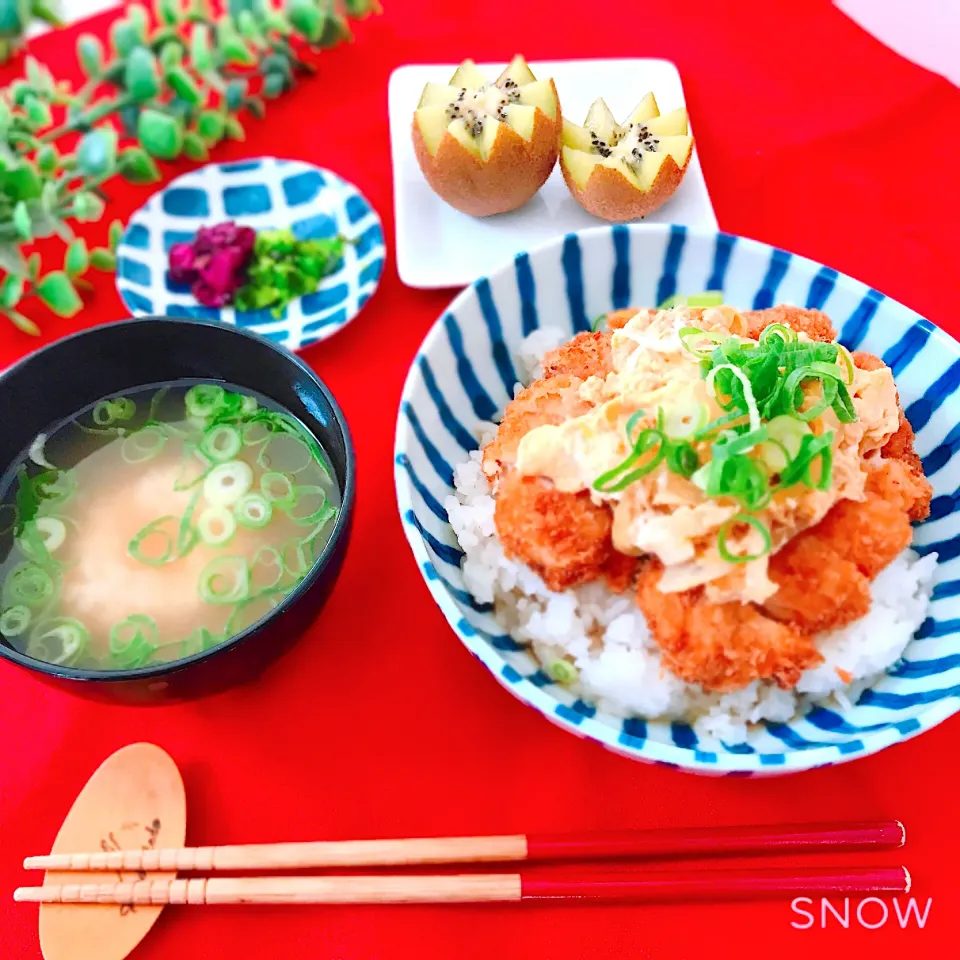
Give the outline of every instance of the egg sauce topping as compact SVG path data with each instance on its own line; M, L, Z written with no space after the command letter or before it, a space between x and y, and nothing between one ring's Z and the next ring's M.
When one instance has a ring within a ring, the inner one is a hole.
M612 370L605 378L591 377L580 386L580 397L594 406L586 413L558 425L541 425L525 435L519 443L517 469L524 475L545 477L563 492L589 491L595 503L608 502L613 510L613 546L624 555L654 554L665 567L659 589L669 593L704 585L710 602L763 602L778 590L768 575L768 557L796 534L818 522L839 499L863 500L867 465L899 427L897 390L890 369L860 370L841 346L816 343L784 327L764 332L759 344L746 338L747 322L729 305L696 311L684 306L666 310L644 310L611 335ZM767 361L767 380L756 375L762 353Z

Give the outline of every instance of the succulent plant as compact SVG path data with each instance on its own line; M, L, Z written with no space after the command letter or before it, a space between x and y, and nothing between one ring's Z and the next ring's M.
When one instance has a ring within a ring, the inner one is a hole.
M203 162L211 148L224 139L243 140L242 114L264 115L266 99L275 98L295 86L297 77L314 69L303 55L306 50L330 47L350 37L348 20L379 10L375 0L230 0L227 13L216 17L205 0L155 0L152 20L147 8L135 2L110 26L108 50L93 34L79 36L76 55L87 81L76 91L31 57L25 58L25 76L0 91L0 311L25 333L39 333L36 324L16 309L24 298L36 296L57 315L71 316L82 307L83 275L89 267L108 271L115 266L114 251L123 227L118 221L110 225L110 247L89 250L82 239L74 238L70 223L100 220L105 208L103 185L117 175L132 183L152 182L161 176L157 163L182 157ZM33 240L57 235L67 244L62 267L42 274L39 254L24 255L22 247ZM57 146L62 139L72 145L67 153Z
M4 63L24 45L27 30L34 21L41 21L56 27L63 26L60 16L58 0L0 0L0 63Z

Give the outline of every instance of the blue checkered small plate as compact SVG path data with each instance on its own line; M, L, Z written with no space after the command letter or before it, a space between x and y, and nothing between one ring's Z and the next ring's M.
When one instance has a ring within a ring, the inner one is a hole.
M302 161L265 157L229 163L210 164L181 176L153 196L131 218L117 250L116 288L131 314L181 317L219 322L248 329L296 351L331 336L352 320L377 288L386 256L381 219L357 188L330 171ZM187 285L171 281L167 269L169 249L174 243L191 240L201 226L216 224L230 219L258 230L290 227L299 239L322 238L340 234L350 240L338 271L324 278L317 291L289 303L278 317L268 309L248 312L202 306L193 298Z

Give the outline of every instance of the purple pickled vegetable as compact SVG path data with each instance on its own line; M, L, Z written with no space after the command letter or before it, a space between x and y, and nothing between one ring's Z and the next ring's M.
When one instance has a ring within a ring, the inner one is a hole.
M195 268L194 263L195 257L193 247L188 243L177 243L172 246L169 253L169 267L171 279L177 282L190 282L195 275Z
M191 293L204 306L221 307L232 303L236 292L247 282L247 268L253 255L256 233L252 228L237 225L233 220L207 227L201 227L192 242L174 244L169 251L169 272L172 280L192 284Z

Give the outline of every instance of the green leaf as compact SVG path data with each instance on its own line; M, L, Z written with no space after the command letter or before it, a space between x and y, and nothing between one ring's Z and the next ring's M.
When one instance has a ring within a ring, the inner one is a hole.
M263 93L265 97L273 99L281 95L286 88L286 80L284 76L278 73L272 73L265 76L263 87Z
M28 119L35 129L45 127L50 125L52 121L52 116L50 108L46 102L39 100L35 97L31 96L25 100L24 107L26 111Z
M24 288L24 279L20 276L13 274L7 274L0 288L0 304L5 309L9 309L15 306L20 300L22 296Z
M42 191L42 181L32 166L25 164L12 169L6 170L3 175L3 193L13 201L31 199L39 197Z
M34 90L30 84L22 80L16 80L11 84L10 88L15 106L23 106L25 100L35 96Z
M33 233L30 215L25 201L21 201L17 202L13 210L12 221L14 227L19 237L24 240L29 241L33 239Z
M28 24L30 15L29 3L25 3L20 0L5 0L0 6L0 33L7 35L20 36Z
M95 269L102 271L113 271L116 267L116 258L113 252L104 248L97 248L91 250L90 260L91 266Z
M257 61L256 55L250 49L244 39L238 34L232 21L228 18L224 18L217 23L216 38L217 47L228 64L234 64L242 66L254 66Z
M194 108L204 100L203 96L200 90L188 72L183 67L176 67L169 70L166 75L166 79L176 96Z
M36 281L41 267L41 257L39 253L34 253L27 259L24 271L32 283Z
M28 335L35 336L39 336L41 332L37 324L17 311L12 309L8 309L2 311L17 328Z
M208 152L203 138L198 134L191 131L185 132L183 147L185 155L191 160L200 161L205 161L208 157Z
M160 91L160 80L157 60L153 53L145 47L138 47L130 53L126 64L124 84L130 96L136 101L141 103L155 97Z
M118 168L121 175L129 182L136 184L141 184L154 182L160 179L160 172L152 158L143 149L133 146L121 151L118 161Z
M178 66L182 63L183 55L183 47L179 42L171 41L164 44L161 49L159 59L162 69L166 72Z
M59 155L56 148L51 144L46 144L38 150L35 158L38 170L45 175L49 175L56 171L59 159Z
M181 119L172 117L157 110L148 108L143 110L138 121L138 137L143 148L150 154L161 159L174 159L180 154L183 144L184 125Z
M246 38L254 42L262 41L263 34L257 21L251 10L248 8L240 11L234 15L236 19L239 33Z
M57 0L52 0L49 3L44 0L33 0L32 5L32 11L35 18L40 19L54 27L63 27L64 23L57 8Z
M27 267L17 241L12 240L8 241L0 241L0 266L9 273L22 274L27 272Z
M112 171L116 163L116 155L118 135L116 131L109 127L103 127L91 131L82 138L77 149L77 165L80 172L88 176L95 177L104 175Z
M128 104L120 109L119 116L125 132L128 136L135 137L139 115L141 109L139 105L135 104Z
M154 10L155 16L158 21L167 25L174 25L178 22L179 12L179 4L178 0L155 0L154 5Z
M238 20L244 13L250 14L254 6L253 0L228 0L227 8L230 15Z
M90 259L84 238L76 238L67 248L64 261L64 268L67 274L71 276L76 276L85 272L89 265Z
M215 110L204 110L199 115L197 123L197 129L199 133L207 142L215 143L221 139L224 133L225 124L223 115Z
M149 15L147 9L141 4L135 3L127 6L127 16L137 34L141 42L145 42L147 32L149 25Z
M122 238L124 231L124 225L121 220L115 219L110 224L108 230L108 238L109 248L111 252L115 252Z
M244 104L253 116L259 119L264 119L266 112L266 106L260 97L252 96L245 99Z
M53 312L60 316L69 317L74 315L82 308L83 304L80 297L67 274L62 271L54 271L47 274L38 281L35 288L38 296Z
M266 27L277 32L282 36L287 36L292 32L292 27L289 20L283 11L270 9L263 16L264 23Z
M54 81L51 72L32 56L25 57L25 70L28 81L37 92L41 94L48 94L52 93L55 87Z
M379 3L375 0L344 0L344 8L348 16L354 18L358 18L366 16L370 14L382 12Z
M80 191L73 196L71 207L72 214L79 222L93 222L99 220L105 210L105 202L96 194L89 191Z
M50 214L57 208L59 201L59 196L57 183L53 180L47 180L43 185L40 198L40 206L43 212Z
M81 34L77 42L77 57L84 74L90 79L99 77L103 66L104 52L102 43L96 36L89 34Z
M211 44L210 26L204 23L194 24L190 39L190 58L195 69L201 73L205 73L213 69L214 65Z
M225 98L227 109L231 111L238 111L242 106L248 90L248 82L244 79L236 79L229 82L226 89Z
M316 42L319 47L332 47L343 41L348 41L353 37L345 19L335 12L330 12L325 19L322 33Z
M135 27L123 17L113 22L110 31L111 45L118 56L125 57L142 44Z
M225 119L225 129L228 136L232 139L242 141L245 139L245 132L243 126L235 116L227 116Z
M313 0L291 0L287 5L287 13L294 31L300 34L310 43L316 43L320 38L323 32L327 13L314 4Z

